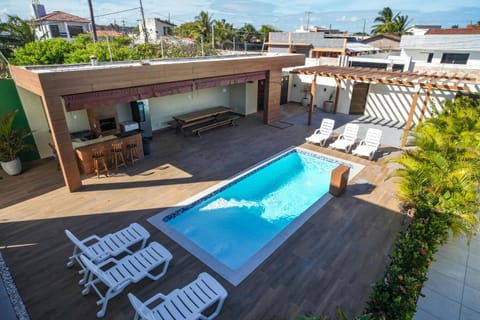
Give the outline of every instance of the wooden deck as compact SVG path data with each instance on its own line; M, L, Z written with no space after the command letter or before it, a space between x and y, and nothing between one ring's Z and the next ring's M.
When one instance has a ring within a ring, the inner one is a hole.
M109 178L87 178L81 192L69 193L53 160L44 160L30 165L24 173L17 177L0 176L0 249L32 319L94 319L98 308L95 304L97 297L92 293L86 297L81 296L81 288L77 283L80 278L75 269L67 269L65 265L72 248L64 233L66 227L81 238L94 233L101 235L114 231L134 221L139 222L152 233L151 239L160 242L171 251L174 257L166 276L158 281L144 280L130 287L109 303L105 319L131 319L134 315L126 294L129 290L143 300L158 292L166 293L191 281L202 271L207 271L224 285L229 295L218 319L290 319L300 314L310 313L333 315L336 306L340 306L349 314L362 312L372 284L382 275L396 232L402 228L394 179L385 179L393 169L391 164L385 164L384 157L375 163L342 153L311 145L305 147L364 164L366 168L352 181L346 194L331 200L236 288L147 222L147 218L292 145L303 145L305 137L316 129L298 125L281 129L261 124L260 115L239 119L237 127L226 127L205 133L202 138L177 136L173 130L154 135L151 155L126 170L122 168Z

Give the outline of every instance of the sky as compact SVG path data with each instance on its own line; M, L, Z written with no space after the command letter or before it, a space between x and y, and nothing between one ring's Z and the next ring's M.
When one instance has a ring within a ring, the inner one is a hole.
M191 21L202 11L206 11L216 19L224 19L238 28L247 23L252 23L258 29L263 23L284 31L293 31L307 25L324 26L352 33L365 31L369 33L379 11L388 6L396 13L403 15L408 15L410 24L437 24L447 29L453 25L463 27L470 23L480 22L480 0L440 0L432 1L410 0L393 1L363 0L318 0L314 1L284 0L271 1L253 0L211 0L205 1L185 0L92 0L96 24L109 24L115 22L120 25L134 26L141 17L139 6L142 1L146 18L158 18L165 20L169 18L176 25ZM58 10L90 19L88 0L39 0L45 5L47 13ZM17 15L23 18L30 18L34 15L31 6L31 0L1 0L0 9L0 17L2 21L6 21L6 14ZM124 12L116 13L114 12L129 10Z

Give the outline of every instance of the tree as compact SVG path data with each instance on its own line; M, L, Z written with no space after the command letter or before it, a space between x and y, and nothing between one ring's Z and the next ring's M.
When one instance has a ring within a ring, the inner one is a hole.
M26 44L34 41L34 33L32 25L29 21L23 20L16 16L8 15L8 18L6 22L0 24L0 32L1 36L0 49L4 55L8 58L13 52L16 47L22 47Z
M209 15L209 13L205 11L201 11L199 15L195 17L195 21L194 22L198 31L204 42L210 42L210 38L212 26L214 22L213 18Z
M270 32L278 32L282 31L274 28L274 27L267 25L262 25L259 30L260 38L261 41L264 42L268 41Z
M477 232L480 221L477 215L480 202L478 184L480 177L480 124L480 98L459 97L450 102L446 102L442 111L434 113L433 117L419 124L414 130L412 143L417 148L405 152L398 161L403 167L397 174L402 178L399 187L400 196L403 201L417 207L421 206L430 209L432 213L444 215L448 218L450 229L455 233L463 232L468 238Z
M374 20L377 24L373 25L372 30L373 34L404 34L409 25L408 16L401 16L400 13L394 14L390 7L385 7L382 11L378 12L378 16Z
M56 64L61 64L65 63L65 56L73 50L74 46L72 43L64 39L59 38L55 38L44 41L40 41L27 43L24 47L20 47L15 50L11 57L10 62L15 65L33 65Z
M240 36L240 41L247 42L254 42L258 41L259 37L259 36L258 32L252 24L246 23L245 23L243 27L239 28L237 32Z

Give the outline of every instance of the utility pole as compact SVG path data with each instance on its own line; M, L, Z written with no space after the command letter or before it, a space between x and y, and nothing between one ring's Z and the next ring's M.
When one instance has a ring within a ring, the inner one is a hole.
M98 39L97 38L96 27L95 22L93 9L92 2L91 0L88 0L89 9L91 18L92 26L93 38L94 42L97 42Z
M366 18L364 18L363 29L363 30L362 34L363 32L362 36L365 36L365 32L366 22Z
M311 11L307 11L305 12L307 15L307 31L309 31L310 15L310 14L314 13Z
M147 43L148 43L148 33L146 27L146 23L145 19L143 6L142 1L143 0L139 0L140 4L140 8L142 17L142 23L144 34L144 42Z

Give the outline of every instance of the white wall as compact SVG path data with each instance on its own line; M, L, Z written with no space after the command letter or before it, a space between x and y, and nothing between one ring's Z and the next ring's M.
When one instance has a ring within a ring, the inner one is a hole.
M289 94L288 99L289 101L301 103L304 96L303 89L306 85L310 88L313 79L313 75L291 74L289 84ZM332 92L335 100L336 80L332 78L322 77L317 77L316 84L316 91L314 103L318 108L323 108L323 102L328 100ZM344 100L349 96L342 95L342 91L339 100L339 107L338 112L344 113L341 111L345 108L340 108L340 104L344 104L348 103L348 107L350 105L349 101Z
M91 130L88 119L87 111L85 110L77 110L79 111L65 112L65 116L68 128L69 128L69 132L75 132L87 130Z
M19 87L16 87L25 112L26 116L28 122L37 148L41 159L52 156L52 151L48 144L51 140L48 123L45 115L42 101L40 96Z
M217 87L215 88L211 88L198 90L188 93L161 97L149 99L150 112L152 124L152 130L157 130L168 126L167 122L171 120L173 116L211 107L220 106L229 106L229 95L230 87L227 87L227 90L223 91L223 87Z
M365 115L366 114L376 118L385 119L396 121L403 123L407 121L414 95L414 88L412 87L377 84L371 84L366 105ZM456 92L437 90L433 90L430 96L425 117L430 117L431 115L432 106L435 105L438 109L441 105L442 101L454 98ZM418 123L419 118L427 90L422 88L417 102L416 111L413 119L413 123Z
M246 87L244 83L240 84L238 84L229 86L229 105L233 110L236 113L242 114L246 114L245 101L246 103Z

